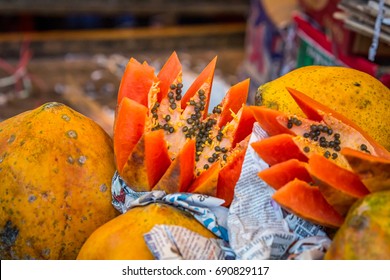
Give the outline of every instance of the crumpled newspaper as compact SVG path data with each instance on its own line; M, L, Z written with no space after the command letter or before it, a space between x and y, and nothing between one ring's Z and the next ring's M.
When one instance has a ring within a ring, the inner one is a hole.
M236 185L234 198L229 209L222 206L224 200L218 198L197 194L181 193L167 194L163 191L141 192L134 192L122 179L117 173L113 176L112 185L112 203L116 209L123 213L132 207L157 202L170 204L189 212L200 222L221 239L207 239L187 229L177 226L157 225L149 232L144 235L145 241L156 259L235 259L239 260L274 259L322 259L331 242L323 227L311 223L283 210L272 198L274 190L258 177L256 173L268 167L249 144L244 160L240 177ZM250 141L252 143L268 136L259 124L255 123Z
M166 194L165 191L137 192L133 191L123 180L118 173L115 173L112 180L111 193L112 191L112 204L119 212L124 213L133 207L145 205L156 202L169 204L186 211L193 215L195 218L218 237L228 242L226 223L228 208L221 206L224 202L224 200L218 198L200 194L184 193Z

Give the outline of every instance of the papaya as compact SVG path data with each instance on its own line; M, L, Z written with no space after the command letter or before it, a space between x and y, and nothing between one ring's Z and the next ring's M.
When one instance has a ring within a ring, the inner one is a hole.
M94 230L119 214L112 205L110 188L112 177L115 171L115 165L112 139L97 123L63 104L51 102L32 110L19 114L0 123L0 199L1 203L0 214L0 259L75 259L83 243Z
M217 238L212 232L207 229L190 214L175 207L165 204L153 203L145 206L132 208L123 214L113 219L96 229L89 237L82 247L77 257L78 260L150 260L155 259L148 248L143 235L151 230L154 226L159 224L181 226L193 231L207 238Z
M296 178L290 181L273 194L272 198L280 205L287 210L304 219L320 225L332 228L338 228L344 223L344 219L325 199L317 186L313 186L306 182Z
M265 181L278 192L282 190L286 184L295 179L300 179L311 185L317 186L323 197L331 207L344 217L354 202L370 193L358 174L351 167L348 161L341 152L348 149L357 153L381 159L381 163L386 162L390 159L390 153L372 138L362 129L343 115L314 100L303 93L289 87L288 90L293 99L308 117L300 117L294 114L288 114L262 106L251 106L255 119L271 137L266 138L251 144L253 148L265 162L269 164L270 168L259 173L260 179L263 175ZM386 164L380 167L385 168Z
M390 190L390 160L383 158L371 155L364 152L358 151L349 148L345 148L341 150L342 154L346 159L354 172L358 175L360 179L369 191L373 192L385 190Z
M251 134L255 119L249 107L245 105L249 88L249 78L232 86L226 93L220 104L208 110L217 58L213 59L202 71L184 93L183 88L181 63L175 51L168 59L157 75L146 62L140 63L133 58L127 64L118 94L118 101L114 125L114 148L118 173L129 186L137 191L163 190L168 193L181 192L194 192L223 197L226 205L230 204L233 194L231 181L235 184L241 171L242 155L239 151L245 150L249 142L244 140ZM158 130L159 140L147 143L146 139ZM231 174L229 183L222 183L225 178L229 177L225 172ZM140 82L139 88L136 83L139 78ZM212 168L213 164L219 167Z
M329 248L324 257L327 260L390 260L390 191L381 191L372 193L357 201L350 209L343 224L336 233Z
M342 114L360 127L370 135L376 141L390 151L390 126L383 124L383 120L390 120L390 113L388 109L390 106L390 90L382 83L374 77L361 71L351 68L340 66L304 66L289 72L284 75L266 83L260 86L257 91L255 104L260 105L289 114L295 114L301 117L305 116L300 107L296 104L286 88L288 87L293 88L304 93L313 99L337 112Z

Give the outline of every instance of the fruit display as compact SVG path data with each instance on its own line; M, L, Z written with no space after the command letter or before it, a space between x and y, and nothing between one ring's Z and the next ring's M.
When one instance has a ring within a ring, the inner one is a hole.
M183 192L199 193L223 198L227 207L233 199L233 190L240 173L243 158L254 121L252 113L245 104L248 95L249 79L232 86L219 105L215 106L209 115L209 103L216 62L216 58L209 63L184 93L183 91L181 63L174 52L156 76L154 69L146 63L140 63L134 59L129 60L119 89L114 130L114 148L118 173L134 191L164 190L168 193Z
M111 204L110 184L115 168L112 140L100 126L90 119L62 104L52 102L8 119L0 123L0 198L1 202L0 217L0 259L75 259L83 243L94 230L114 217L118 214Z
M363 130L347 118L295 89L287 88L292 97L307 117L300 117L294 114L289 114L262 106L251 106L256 120L271 137L252 143L253 148L270 167L262 171L257 175L277 190L273 197L280 205L297 215L321 225L337 228L343 224L343 218L354 203L376 189L370 186L380 184L386 185L386 180L389 176L389 165L390 153L373 139ZM369 179L365 180L363 172L373 174ZM365 171L361 171L365 167Z
M150 64L131 58L127 64L119 87L114 115L112 138L94 121L61 103L50 102L0 123L0 259L149 260L156 258L147 239L153 234L156 240L169 249L174 239L167 228L177 225L207 238L208 245L198 251L202 253L211 246L220 247L218 258L239 258L246 255L273 259L295 257L297 252L288 251L301 241L307 249L314 242L332 242L328 251L315 252L327 259L389 259L390 237L389 227L390 185L390 142L389 119L390 91L377 80L359 71L342 67L308 66L293 71L259 87L257 104L247 104L250 79L240 81L229 88L219 104L212 108L210 103L217 58L212 59L190 85L183 85L183 68L175 51L157 73ZM154 225L167 225L154 231ZM250 239L255 244L242 244ZM306 244L305 237L314 237ZM193 245L188 251L199 249Z
M98 260L116 260L120 259L133 260L149 260L154 259L143 238L143 234L148 232L157 224L172 225L181 226L193 231L207 238L216 238L211 232L202 225L190 214L170 205L157 203L153 203L146 206L132 208L128 211L103 225L92 233L79 252L77 259Z
M364 130L381 145L390 151L390 125L384 125L383 120L390 120L390 112L388 109L390 105L390 90L381 82L367 73L352 68L337 66L328 66L312 65L298 68L276 79L262 85L258 88L256 105L261 105L290 114L295 114L301 117L306 116L299 106L289 94L286 88L287 87L303 92L310 97L330 108L337 112L342 114Z

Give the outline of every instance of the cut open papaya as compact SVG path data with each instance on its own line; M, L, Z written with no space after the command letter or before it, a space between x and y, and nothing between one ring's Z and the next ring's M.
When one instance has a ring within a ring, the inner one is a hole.
M255 119L270 136L257 142L251 144L260 157L272 167L258 174L270 185L277 190L281 190L290 182L298 178L310 184L317 186L323 197L331 207L341 215L345 215L356 200L369 194L370 189L367 184L377 184L371 188L384 188L377 181L379 177L386 183L386 175L376 175L373 183L368 180L365 185L363 179L362 173L358 174L356 165L353 169L349 162L365 162L366 166L372 164L371 169L375 164L377 173L381 172L388 167L387 163L390 153L383 147L376 142L364 131L340 114L313 100L304 94L293 89L287 89L308 117L306 118L288 114L260 106L251 106ZM309 173L310 177L300 178L303 166ZM288 175L283 174L283 170L288 173ZM271 178L277 174L278 178Z
M236 151L246 149L249 141L244 141L251 132L255 119L252 112L245 104L248 95L249 79L240 82L230 88L220 103L211 110L208 110L213 80L217 58L211 61L189 87L187 91L183 92L181 64L176 53L173 53L156 76L147 63L140 63L131 58L122 79L118 100L126 100L126 104L130 102L132 106L118 106L114 136L115 151L117 158L117 170L126 183L138 191L146 191L155 189L164 190L169 193L188 191L210 194L223 197L226 205L230 204L233 196L233 189L241 170L243 154ZM229 172L235 180L226 183L223 172ZM162 137L147 148L147 139ZM129 85L133 85L139 76L142 85L129 89ZM135 133L128 129L135 126L139 128ZM131 111L133 107L142 109ZM136 170L142 171L137 174Z

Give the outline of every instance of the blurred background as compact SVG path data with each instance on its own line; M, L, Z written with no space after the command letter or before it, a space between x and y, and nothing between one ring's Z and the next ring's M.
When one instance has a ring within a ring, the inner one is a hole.
M62 102L97 121L108 133L112 133L113 115L118 87L126 64L130 56L153 65L157 72L172 52L176 51L183 65L184 83L188 86L212 58L218 56L216 75L213 88L214 103L218 103L230 86L246 78L251 78L250 94L247 102L253 104L258 86L296 68L306 65L342 65L355 68L375 76L388 86L390 85L390 0L367 1L363 0L281 0L277 1L263 0L142 0L69 0L65 1L39 0L0 0L0 121L50 101Z

